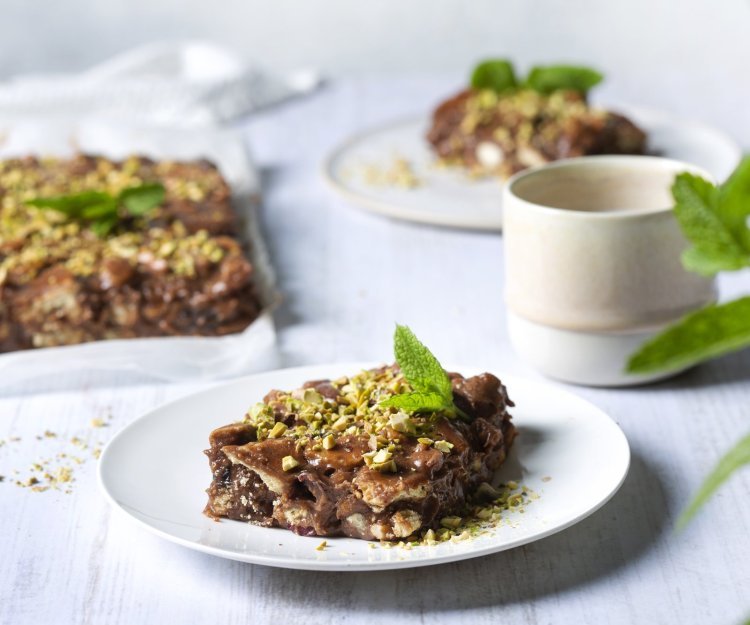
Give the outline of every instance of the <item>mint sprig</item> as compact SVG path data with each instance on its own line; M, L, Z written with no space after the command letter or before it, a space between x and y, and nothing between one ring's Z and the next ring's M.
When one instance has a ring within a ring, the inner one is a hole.
M680 516L676 524L678 529L684 528L717 489L737 470L750 463L750 434L742 439L728 452L723 456L715 468L706 478L691 502Z
M517 85L517 81L512 63L510 61L502 59L490 59L479 63L473 70L471 78L471 86L475 89L487 89L495 92L500 93L514 89Z
M684 252L682 259L685 269L706 275L713 275L721 271L734 271L750 267L750 157L745 157L727 181L718 187L697 176L686 173L678 175L671 190L675 200L675 214L691 247ZM750 346L750 295L719 305L710 305L686 316L643 345L628 361L627 371L636 374L651 373L690 365ZM750 463L750 434L722 458L678 520L677 528L684 527L717 489L726 481L733 472Z
M396 408L411 413L441 413L448 417L467 416L454 405L451 382L440 363L425 345L419 341L412 331L407 326L397 325L394 335L394 354L404 376L414 390L409 393L395 395L381 402L379 406Z
M97 236L104 237L117 226L121 219L143 216L162 203L165 197L165 188L159 183L145 183L140 185L127 188L114 196L106 192L91 190L73 194L27 200L27 204L35 207L53 209L63 213L70 219L80 221L89 226Z
M552 65L548 66L535 66L530 71L525 84L536 91L545 94L549 94L555 91L562 90L576 91L584 94L602 81L604 77L600 72L588 67L568 65Z
M574 91L585 94L604 79L603 75L594 69L587 67L562 64L545 66L534 66L524 80L519 79L512 63L506 59L488 59L479 63L474 69L471 76L471 86L475 89L494 91L499 94L511 92L519 88L528 88L547 95L555 91L562 90Z
M672 187L672 192L675 202L674 210L683 232L692 245L683 254L682 260L686 269L705 275L713 275L720 271L733 271L750 266L750 236L745 220L750 210L750 200L746 199L744 203L738 198L736 188L741 188L744 176L750 179L750 169L744 173L740 168L720 189L697 175L686 173L678 175ZM750 159L745 159L746 164L750 165Z
M750 157L746 157L726 182L718 187L695 175L684 173L677 176L672 188L675 205L674 211L683 232L692 245L683 254L682 261L687 270L710 276L720 271L731 271L750 267L750 229L747 222L750 217ZM635 374L651 373L690 365L750 346L750 297L743 298L720 305L711 305L689 314L643 345L627 362L627 372Z

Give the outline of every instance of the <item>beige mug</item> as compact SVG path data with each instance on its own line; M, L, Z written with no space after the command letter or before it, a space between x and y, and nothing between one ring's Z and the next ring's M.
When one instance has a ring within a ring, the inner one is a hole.
M714 280L685 271L679 258L688 245L673 214L670 187L677 173L689 171L710 179L709 175L693 166L677 161L653 156L593 156L560 161L513 176L503 190L506 290L510 338L519 353L548 375L576 383L599 385L623 385L637 383L662 376L632 377L623 373L627 357L646 339L685 314L716 300Z

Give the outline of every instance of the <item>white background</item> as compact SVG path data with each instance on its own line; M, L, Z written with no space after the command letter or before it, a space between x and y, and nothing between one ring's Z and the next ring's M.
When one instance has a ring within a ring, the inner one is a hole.
M211 39L231 47L246 58L281 71L311 66L332 75L384 72L419 72L446 73L462 79L473 62L486 55L509 55L523 67L536 62L572 61L596 65L608 75L602 97L662 108L707 121L734 133L746 147L750 145L750 69L750 0L470 0L378 0L374 2L344 0L3 0L0 22L0 79L22 72L82 69L137 44L165 39L198 38Z

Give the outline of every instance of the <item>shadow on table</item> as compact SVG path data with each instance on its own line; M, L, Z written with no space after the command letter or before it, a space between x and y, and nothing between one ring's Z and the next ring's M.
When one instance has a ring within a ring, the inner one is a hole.
M292 602L303 596L306 605L318 607L349 605L374 612L394 610L424 612L466 609L529 601L579 586L606 576L642 557L668 527L668 509L661 483L649 465L639 455L634 455L629 474L619 493L604 508L580 523L560 533L535 543L487 557L425 568L367 573L324 573L255 567L254 576L264 578L264 586L280 602Z

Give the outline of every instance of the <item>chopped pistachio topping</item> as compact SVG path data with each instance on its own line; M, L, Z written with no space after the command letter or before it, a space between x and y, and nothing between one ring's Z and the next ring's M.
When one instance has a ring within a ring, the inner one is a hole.
M438 441L434 442L433 446L440 451L446 454L450 453L454 446L453 444L447 441L443 440Z
M300 463L291 455L282 457L282 469L285 471L290 471L299 466Z
M386 449L381 449L374 453L372 459L372 463L377 464L381 464L391 460L393 454Z
M416 439L427 446L444 438L437 426L441 418L440 413L408 414L398 408L381 406L384 400L398 394L409 393L413 390L397 367L385 367L380 369L361 372L353 376L338 378L327 385L324 396L321 388L301 388L286 392L276 391L266 403L257 403L248 410L243 422L254 425L259 442L268 438L292 438L297 449L328 450L340 444L346 444L347 437L367 437L370 454L364 454L364 462L372 469L393 473L398 468L394 458L405 441ZM451 444L444 440L441 451L449 454ZM282 420L290 426L279 424Z
M341 432L347 429L349 424L349 420L347 416L341 416L330 426L334 431Z
M416 444L431 446L448 455L453 447L445 438L444 414L440 412L409 414L398 408L383 405L383 401L395 395L411 393L413 389L396 365L362 372L355 375L288 391L273 391L265 402L259 402L250 407L242 422L253 425L258 442L268 439L287 439L292 441L297 454L333 449L339 446L349 451L366 446L361 459L369 469L386 473L397 473L399 454L409 453L410 447ZM284 470L291 470L297 466L289 464Z
M389 425L398 432L412 435L417 431L414 423L409 416L404 412L397 412L396 414L392 415L389 420Z
M271 429L268 434L268 438L278 438L284 434L288 428L284 423L279 421L275 423Z
M455 516L449 516L443 518L440 522L441 526L451 529L455 529L458 528L462 521L461 517Z
M501 526L517 527L512 515L524 513L526 507L531 501L539 499L539 495L529 488L511 481L496 488L487 483L487 489L480 487L459 513L441 519L439 528L424 529L400 542L380 542L379 547L388 549L395 547L406 549L422 546L432 546L445 542L462 542L488 534ZM490 492L493 496L491 500L485 499Z
M133 157L119 163L97 158L79 173L64 160L47 159L41 168L24 159L12 159L0 162L0 244L14 250L0 261L0 283L27 284L52 264L63 264L74 276L87 277L97 274L108 259L124 260L133 267L147 265L159 271L167 271L179 276L194 277L198 265L219 263L225 255L225 248L205 231L189 234L182 222L156 227L156 223L167 221L160 209L153 209L148 218L134 217L131 224L121 224L103 239L84 223L74 220L57 210L27 205L29 201L41 198L95 191L117 196L121 191L147 183L140 174L144 172L150 180L161 179L170 199L196 196L195 190L182 194L182 185L197 186L198 182L178 179L186 174L174 171L174 163L164 162L146 166L140 159ZM222 182L217 171L201 173L207 179L199 185L216 186Z

